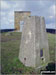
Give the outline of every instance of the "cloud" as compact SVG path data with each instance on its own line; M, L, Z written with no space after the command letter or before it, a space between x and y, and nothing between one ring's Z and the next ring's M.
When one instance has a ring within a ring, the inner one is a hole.
M51 19L55 17L54 16L50 16L47 18Z
M42 0L44 1L40 0L34 0L36 1L30 0L32 1L28 0L27 1L25 0L13 0L15 1L11 0L9 1L5 0L3 1L1 1L1 11L2 9L1 14L2 20L1 18L2 22L1 26L2 24L2 26L5 25L4 27L7 28L6 26L8 26L8 28L9 28L13 27L14 29L14 11L31 11L32 14L31 15L37 16L35 15L40 16L44 16L45 18L46 23L47 27L52 26L53 23L54 25L54 21L55 15L54 16L55 12L55 5L54 1L50 0L52 1L48 0L50 1ZM21 26L21 28L22 28L22 27Z
M5 16L6 13L1 11L1 16Z
M25 1L22 0L21 2L20 0L18 1L19 0L13 1L14 0L8 2L12 8L11 9L15 10L13 11L19 10L17 11L24 10L26 6L25 4Z
M54 5L52 5L49 9L51 14L54 16L55 16L55 8L56 6Z
M56 29L55 24L56 23L48 23L50 24L46 24L46 28L55 29Z
M10 7L10 5L6 2L8 1L1 1L1 9L9 9Z
M11 17L15 16L14 15L14 11L10 11L9 13L8 11L8 16Z
M25 8L25 4L26 6L25 1L17 1L16 0L15 5L14 7L17 8Z
M8 17L6 16L5 18L5 16L1 18L1 29L7 29L14 28L13 22L14 24L14 19L10 18L12 17Z
M1 26L2 30L4 28L14 28L14 11L23 11L25 8L25 1L12 1L14 0L10 1L6 1L5 0L1 1Z
M1 20L1 29L5 29L14 28L14 11L9 11L11 12L7 11L5 15L5 11L4 14L2 11Z
M13 24L14 26L14 11L10 11L9 13L8 11L7 18L8 24Z

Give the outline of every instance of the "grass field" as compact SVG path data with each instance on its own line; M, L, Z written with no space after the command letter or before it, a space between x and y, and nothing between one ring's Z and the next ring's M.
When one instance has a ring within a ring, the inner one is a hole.
M35 69L30 67L26 67L19 61L18 57L20 46L21 36L21 32L12 32L14 33L11 32L9 33L2 33L1 36L1 70L2 74L13 74L11 73L16 74L25 74L23 73L27 74L31 74L35 73ZM55 58L55 34L53 34L47 33L48 36L49 46L50 60L51 61L53 61L54 63L55 59L54 56Z

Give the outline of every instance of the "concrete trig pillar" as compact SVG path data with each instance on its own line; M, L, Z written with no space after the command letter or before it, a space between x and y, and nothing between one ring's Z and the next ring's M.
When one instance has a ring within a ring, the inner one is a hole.
M42 65L44 65L49 62L49 53L48 42L47 33L46 35L45 21L43 17L33 16L29 16L31 17L26 17L24 20L24 22L22 34L21 42L19 54L19 58L22 63L26 66L33 67L38 67Z

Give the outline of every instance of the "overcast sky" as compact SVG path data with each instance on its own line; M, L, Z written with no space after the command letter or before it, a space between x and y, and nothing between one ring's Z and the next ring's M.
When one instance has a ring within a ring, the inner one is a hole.
M55 28L55 2L56 0L1 0L1 10L0 8L1 14L1 29L9 29L14 28L14 11L31 11L31 15L38 16L44 16L45 18L46 28ZM21 28L22 30L22 27Z

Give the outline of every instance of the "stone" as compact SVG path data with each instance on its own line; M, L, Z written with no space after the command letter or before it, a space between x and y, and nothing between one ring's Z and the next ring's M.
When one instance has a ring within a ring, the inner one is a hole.
M20 21L23 21L25 17L30 16L31 12L29 11L15 11L14 15L15 14L14 22L15 20L14 24L15 26L15 30L20 30Z
M24 21L24 23L22 33L21 42L19 54L19 58L22 63L26 66L31 67L37 67L42 66L49 62L49 52L48 39L46 32L45 22L44 17L39 16L41 17L37 16L28 16L30 17L25 17L23 21Z

